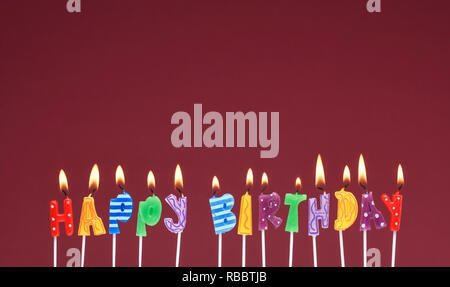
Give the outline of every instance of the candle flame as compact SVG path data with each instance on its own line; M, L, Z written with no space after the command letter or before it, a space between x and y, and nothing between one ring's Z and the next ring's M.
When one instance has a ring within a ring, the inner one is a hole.
M63 169L61 169L59 173L59 183L60 191L67 195L68 189L68 183L66 175Z
M358 171L358 181L359 185L363 187L365 189L367 189L367 180L366 169L363 156L362 153L359 158Z
M246 189L249 190L252 188L253 184L253 172L251 168L249 168L247 173L246 180Z
M397 178L397 185L399 191L403 186L404 184L404 179L403 170L401 164L398 165Z
M155 177L152 171L150 170L147 177L147 185L149 190L153 191L155 188L156 180L155 182Z
M350 184L351 179L350 175L350 171L348 165L346 165L344 169L343 178L343 183L345 187L349 186Z
M215 175L212 180L212 189L213 193L216 193L220 188L219 181L217 177Z
M325 180L324 169L321 156L320 153L317 158L316 167L316 176L315 185L317 189L324 190L325 186Z
M118 165L116 169L115 178L116 182L116 186L117 184L121 189L125 184L125 178L123 170L121 166L122 165Z
M97 164L94 164L93 168L92 168L89 180L89 189L91 193L95 192L98 188L99 184L99 169Z
M295 186L297 193L302 187L302 185L300 177L297 177L295 182Z
M267 172L263 172L261 180L261 184L263 191L266 187L267 189L268 183L268 177L266 173Z
M174 183L175 189L177 189L180 193L183 188L183 181L181 169L179 164L177 164L175 172Z

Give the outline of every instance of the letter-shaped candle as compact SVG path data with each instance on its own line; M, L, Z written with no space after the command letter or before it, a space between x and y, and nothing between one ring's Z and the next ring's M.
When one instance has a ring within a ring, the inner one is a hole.
M125 179L122 167L119 165L116 170L116 183L123 193L117 195L117 197L110 200L109 219L109 234L120 234L120 230L119 228L118 221L123 222L127 222L131 218L133 209L133 202L132 198L123 188L125 183Z
M180 266L179 265L180 246L181 240L181 234L184 229L186 225L187 207L187 197L185 197L182 191L183 187L183 180L180 166L178 165L176 166L174 183L175 188L181 195L178 201L175 195L171 194L164 199L174 211L178 218L178 223L175 223L172 218L165 218L164 221L166 228L170 231L177 234L177 242L176 263L176 267Z
M312 236L313 246L313 255L314 267L317 267L317 259L316 238L319 234L319 227L318 220L321 219L321 228L328 228L329 224L329 216L330 194L325 192L325 178L323 165L320 153L317 158L316 165L316 174L315 185L316 189L324 192L320 197L320 203L321 209L318 208L316 198L309 198L308 203L308 209L309 213L308 218L308 232L309 236Z
M362 187L364 191L362 195L361 211L360 216L360 231L363 231L363 266L367 268L367 231L371 229L371 225L370 221L373 220L375 224L376 229L378 229L386 227L386 223L383 216L381 212L379 212L375 206L375 203L373 199L372 192L367 191L367 178L365 165L362 153L359 158L358 171L358 184Z
M352 193L345 190L350 183L350 172L348 166L345 166L343 179L344 183L344 187L340 191L336 191L334 196L338 199L337 213L337 217L334 223L334 229L337 231L342 231L348 229L355 221L357 217L358 209L358 205L357 201L355 197Z
M276 229L281 225L282 221L280 217L274 216L278 211L280 207L281 200L279 194L275 192L268 194L262 194L268 185L268 175L264 172L262 176L261 183L262 189L258 199L259 205L259 229L261 232L262 256L262 267L266 267L265 244L265 232L268 228L268 222L271 222Z
M289 259L289 267L292 267L293 259L293 233L298 231L298 205L303 201L307 199L307 196L304 194L300 194L298 193L301 188L301 180L297 176L295 184L296 189L296 193L294 194L287 193L285 196L285 200L284 204L290 206L287 220L286 224L285 231L290 232L290 238Z
M56 237L60 236L60 232L59 223L64 222L65 226L65 232L67 236L71 236L74 230L73 223L73 219L72 202L67 193L68 191L68 185L66 176L63 170L61 168L59 175L59 179L60 189L66 197L64 200L64 204L63 208L64 212L63 214L58 213L59 208L57 200L52 200L50 203L50 218L51 236Z
M395 267L395 263L396 243L397 232L400 228L401 215L402 211L402 203L403 197L400 192L404 184L404 179L402 167L399 163L397 174L397 192L392 195L392 201L386 193L381 196L382 201L387 208L390 214L390 225L389 227L391 231L393 231L392 255L391 262L391 267Z
M59 184L61 192L63 192L66 197L64 200L64 204L63 208L64 212L63 214L58 213L59 208L57 200L52 200L49 205L50 211L50 226L51 236L53 237L54 247L53 259L54 267L58 266L57 265L57 239L60 235L59 223L64 222L65 226L65 232L67 236L71 236L74 230L73 223L73 219L72 202L68 195L68 187L67 178L63 170L61 168L59 175Z
M352 193L345 190L350 184L350 170L346 164L344 171L343 180L344 185L340 191L335 191L335 196L338 201L337 214L337 218L334 223L334 229L339 232L340 249L341 263L341 267L345 267L344 245L343 238L343 231L350 227L355 221L357 216L358 209L358 205L355 197Z
M320 209L317 207L317 198L309 198L308 207L309 212L308 221L308 232L309 236L315 236L319 235L319 225L318 220L321 219L321 228L328 228L329 224L329 212L330 198L330 194L325 192L325 181L324 170L322 160L319 153L317 160L316 167L316 183L315 185L318 190L323 191L323 193L320 197Z
M220 234L225 233L231 230L235 227L236 223L236 217L231 210L234 205L234 198L231 194L227 193L219 197L213 195L209 200L212 216L214 227L215 232L217 235Z
M139 238L139 267L143 266L142 265L142 237L146 237L147 235L146 225L154 226L160 221L162 210L162 206L161 201L158 196L156 196L154 191L156 182L155 177L152 171L149 171L147 179L147 185L153 196L146 197L148 198L144 201L140 201L139 204L138 216L137 223L136 234Z
M99 171L98 166L99 165L95 164L91 171L89 182L89 187L90 193L88 197L84 197L82 207L79 226L78 233L79 236L82 236L81 266L84 267L85 244L85 240L86 236L90 236L90 227L92 226L93 231L95 236L102 235L106 233L106 231L101 218L96 213L94 198L91 196L97 191L99 184Z
M209 200L212 217L215 233L219 235L218 258L218 267L222 267L222 234L227 232L231 230L235 227L236 223L236 218L235 214L231 210L234 205L234 197L230 194L227 193L219 197L215 195L220 188L218 178L214 175L212 182L213 196Z
M251 188L253 184L253 173L251 168L249 168L247 173L246 182L246 192L241 198L240 210L238 228L238 234L242 236L242 267L245 267L246 263L246 235L252 235L252 208L251 197L249 194Z
M289 206L289 210L288 217L286 223L285 231L290 232L298 232L298 207L301 202L307 199L307 195L305 194L300 194L298 193L301 187L301 181L299 177L297 177L295 187L296 185L296 192L295 194L287 193L285 196L285 200L284 204Z

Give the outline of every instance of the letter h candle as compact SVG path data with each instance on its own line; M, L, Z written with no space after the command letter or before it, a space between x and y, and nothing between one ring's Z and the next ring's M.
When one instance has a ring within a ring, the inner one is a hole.
M309 216L308 217L308 232L309 236L312 236L313 244L313 253L314 267L317 267L317 259L316 238L319 234L319 225L318 221L321 220L321 228L328 228L329 224L329 214L330 198L330 194L325 192L325 181L324 170L322 160L319 153L317 160L316 165L316 176L315 185L317 190L323 191L323 193L320 197L320 203L321 209L318 208L316 198L309 198L308 205Z

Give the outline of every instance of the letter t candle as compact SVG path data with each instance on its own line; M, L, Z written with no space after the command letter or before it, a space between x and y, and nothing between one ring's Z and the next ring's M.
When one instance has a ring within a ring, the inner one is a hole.
M388 209L390 213L390 229L393 233L392 252L391 267L395 267L395 263L396 243L397 232L400 228L400 224L402 209L402 202L403 196L399 193L404 184L404 179L402 167L399 163L397 174L397 192L392 195L392 202L387 194L383 194L381 198L383 202Z

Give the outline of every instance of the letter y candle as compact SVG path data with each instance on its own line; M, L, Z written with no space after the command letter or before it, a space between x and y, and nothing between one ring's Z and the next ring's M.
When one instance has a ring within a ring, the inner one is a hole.
M404 184L404 179L402 167L399 163L397 174L397 192L392 195L392 202L387 194L383 194L381 198L383 202L388 209L390 213L390 229L393 233L392 252L391 267L395 267L396 242L397 232L400 228L400 224L402 209L402 204L403 196L399 193Z

